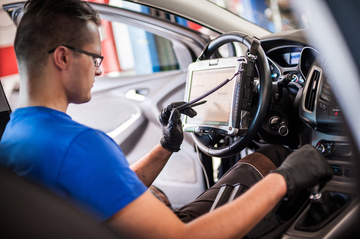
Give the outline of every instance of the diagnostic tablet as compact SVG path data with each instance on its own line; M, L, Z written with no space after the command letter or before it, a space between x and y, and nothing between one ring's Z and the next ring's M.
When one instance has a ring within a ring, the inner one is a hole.
M198 115L193 118L185 116L183 121L184 125L184 131L205 134L228 135L237 135L239 128L239 117L238 113L240 84L239 75L235 77L234 76L239 70L241 59L238 57L233 57L231 58L226 58L212 59L194 62L189 65L186 84L185 99L188 102L200 96L213 89L224 82L227 79L233 79L213 93L205 97L206 103L195 107Z

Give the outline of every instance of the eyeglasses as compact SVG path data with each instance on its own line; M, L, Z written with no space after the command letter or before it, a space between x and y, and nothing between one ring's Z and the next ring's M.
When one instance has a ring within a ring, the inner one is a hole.
M90 52L85 51L78 48L76 48L72 46L66 45L61 45L67 48L76 52L82 53L90 56L93 57L94 61L94 66L99 68L102 62L104 57L100 55L95 54ZM47 52L50 54L53 53L57 47L53 49Z

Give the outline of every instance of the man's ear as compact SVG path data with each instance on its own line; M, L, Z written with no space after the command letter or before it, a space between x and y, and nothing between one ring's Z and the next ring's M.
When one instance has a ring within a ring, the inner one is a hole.
M71 50L63 46L60 46L56 48L53 54L54 62L57 67L61 70L65 70L69 69L71 61L73 56Z

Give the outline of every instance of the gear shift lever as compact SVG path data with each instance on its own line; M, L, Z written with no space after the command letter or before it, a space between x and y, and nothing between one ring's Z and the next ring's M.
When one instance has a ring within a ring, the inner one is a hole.
M313 202L317 202L321 199L322 195L319 191L320 186L318 185L315 186L310 189L310 200Z
M337 212L345 207L343 207L351 198L350 196L342 193L340 193L325 191L322 193L318 192L320 188L318 184L310 189L310 205L308 211L304 214L295 227L297 230L308 231L312 232L317 231L320 229L331 220L333 219Z

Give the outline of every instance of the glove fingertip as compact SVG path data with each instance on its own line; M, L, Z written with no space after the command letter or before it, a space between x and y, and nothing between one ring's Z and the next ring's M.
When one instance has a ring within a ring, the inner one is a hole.
M197 113L194 109L190 108L186 108L186 109L181 111L180 113L184 114L192 118L197 115Z
M192 118L196 116L197 114L197 112L195 110L191 109L191 112L188 116Z
M161 124L166 125L167 123L167 118L164 112L164 111L163 109L160 113L158 118Z

